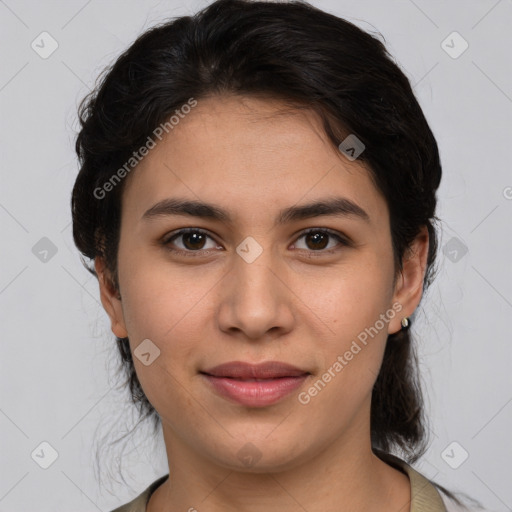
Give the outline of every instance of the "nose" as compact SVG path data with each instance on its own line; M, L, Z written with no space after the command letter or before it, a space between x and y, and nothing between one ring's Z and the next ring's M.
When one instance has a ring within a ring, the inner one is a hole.
M278 259L271 249L267 247L255 261L249 262L237 254L234 255L233 267L225 277L221 287L218 315L219 328L224 332L253 340L259 340L278 337L291 331L295 321L293 302L294 295L287 278L286 264Z

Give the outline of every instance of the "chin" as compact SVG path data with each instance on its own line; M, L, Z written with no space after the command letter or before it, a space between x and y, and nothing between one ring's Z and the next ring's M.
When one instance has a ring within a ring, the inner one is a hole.
M297 451L299 443L304 450L303 443L293 442L285 431L283 435L287 438L270 440L264 437L268 434L268 430L265 434L252 438L245 433L242 439L230 438L227 446L217 445L221 450L210 454L217 464L232 471L250 473L268 473L286 471L302 463L308 458L306 453ZM231 456L225 457L228 452Z

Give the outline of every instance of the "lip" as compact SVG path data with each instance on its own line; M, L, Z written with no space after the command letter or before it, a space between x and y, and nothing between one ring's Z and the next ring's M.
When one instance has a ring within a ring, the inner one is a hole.
M292 365L278 361L269 361L256 364L239 361L232 361L208 369L201 372L216 377L228 377L236 379L269 379L283 377L297 377L310 373Z
M222 396L242 405L252 407L263 407L271 405L279 401L302 385L309 375L307 374L295 377L284 377L259 381L247 381L224 377L216 377L206 374L202 374L216 392Z
M217 394L239 404L251 407L264 407L276 403L301 386L311 373L286 363L271 361L258 364L252 364L238 361L234 361L214 367L200 373Z

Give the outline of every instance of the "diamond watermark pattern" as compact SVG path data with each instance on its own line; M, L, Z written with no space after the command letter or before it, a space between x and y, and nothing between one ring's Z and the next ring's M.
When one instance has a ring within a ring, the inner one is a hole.
M31 454L31 458L43 469L47 469L58 459L58 453L49 442L43 441L33 450Z
M250 236L246 238L237 246L236 251L247 263L252 263L262 254L263 250L261 246L254 238Z
M445 448L441 454L442 459L453 469L459 468L468 458L469 454L458 442L454 441Z
M31 47L42 59L46 59L50 57L57 49L59 45L57 41L47 32L43 31L31 42Z
M453 31L443 40L441 44L441 48L453 59L457 59L466 51L469 46L468 42L457 31Z
M43 236L32 248L32 252L41 262L46 263L57 253L58 249L49 238Z
M252 443L248 442L237 452L237 456L240 461L247 467L251 467L255 464L260 460L262 456L262 452Z
M362 154L365 149L364 143L354 134L350 134L338 146L340 151L351 161L355 160Z
M160 349L149 339L144 339L136 348L134 351L134 355L146 366L151 365L160 355Z
M448 259L454 263L457 263L468 252L468 248L459 238L453 237L443 246L443 253Z

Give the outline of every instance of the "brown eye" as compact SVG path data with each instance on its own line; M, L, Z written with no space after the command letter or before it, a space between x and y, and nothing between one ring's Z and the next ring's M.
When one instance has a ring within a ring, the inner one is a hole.
M305 237L306 242L310 249L316 250L323 249L328 245L329 235L322 232L318 232L314 233L308 233Z
M190 228L181 230L173 235L164 239L162 243L167 249L173 252L190 255L196 255L193 253L201 253L201 251L206 251L210 249L214 249L218 247L214 240L205 231L194 228ZM208 240L209 238L211 241L209 246L207 246Z
M183 241L183 245L188 249L193 250L203 249L206 240L206 236L201 233L193 232L191 233L186 233L181 235Z
M294 245L296 249L305 250L312 252L329 253L333 252L339 249L339 246L350 246L349 242L346 240L336 232L330 230L313 228L302 233L302 235L297 240L304 239L305 247L300 247L297 241Z

